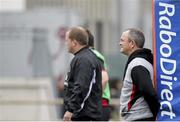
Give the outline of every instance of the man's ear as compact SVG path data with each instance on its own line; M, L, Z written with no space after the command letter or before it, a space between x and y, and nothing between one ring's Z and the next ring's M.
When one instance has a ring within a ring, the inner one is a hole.
M136 42L133 40L131 40L132 46L133 49L136 45Z
M73 46L76 46L77 45L77 41L73 39L72 42Z

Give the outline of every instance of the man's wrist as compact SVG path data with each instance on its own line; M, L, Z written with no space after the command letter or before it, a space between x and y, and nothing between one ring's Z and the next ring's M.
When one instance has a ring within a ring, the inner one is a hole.
M67 111L73 113L73 109L69 108L68 107Z

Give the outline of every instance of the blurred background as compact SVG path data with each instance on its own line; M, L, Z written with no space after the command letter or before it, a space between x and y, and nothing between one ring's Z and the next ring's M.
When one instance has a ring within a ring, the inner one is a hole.
M146 39L145 47L152 49L152 0L0 0L0 120L61 120L63 109L62 105L63 87L64 78L69 66L69 64L73 56L67 53L67 48L65 45L65 32L70 27L79 25L87 28L95 35L95 48L104 54L108 64L108 71L110 78L110 83L112 99L111 103L112 111L111 120L120 120L119 115L119 99L122 82L123 72L127 57L120 53L118 42L123 31L128 28L133 27L139 28L144 32Z

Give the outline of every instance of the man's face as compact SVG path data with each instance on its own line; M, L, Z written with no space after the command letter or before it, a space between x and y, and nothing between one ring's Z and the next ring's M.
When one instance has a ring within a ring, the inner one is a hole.
M74 53L73 48L74 50L74 44L73 39L72 41L69 37L69 32L70 31L66 32L66 38L65 36L66 41L67 49L68 47L68 52L73 54Z
M119 43L120 47L120 52L126 55L129 55L131 53L132 47L132 41L129 41L128 35L128 31L126 31L122 33Z

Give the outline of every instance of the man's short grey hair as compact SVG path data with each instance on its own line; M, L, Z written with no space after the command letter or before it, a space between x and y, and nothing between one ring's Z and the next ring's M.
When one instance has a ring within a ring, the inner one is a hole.
M127 28L128 34L129 41L130 40L134 40L137 46L137 47L142 48L143 48L145 41L145 37L142 31L139 30L134 28L129 28L128 30Z

